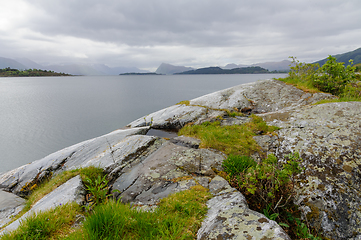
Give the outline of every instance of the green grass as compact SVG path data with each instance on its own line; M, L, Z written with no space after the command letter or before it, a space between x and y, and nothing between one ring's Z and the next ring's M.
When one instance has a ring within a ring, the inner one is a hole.
M83 182L86 182L87 178L94 180L99 176L104 176L103 169L97 168L92 166L85 168L72 170L63 172L44 181L44 182L32 185L31 190L31 195L27 196L27 200L25 205L23 209L9 224L19 218L23 215L30 210L33 205L42 198L70 179L80 174Z
M200 186L197 186L191 189L173 194L161 200L157 209L152 212L142 211L124 204L118 201L110 201L105 204L97 206L92 213L86 220L82 228L70 235L67 239L88 239L92 240L99 239L196 239L196 234L207 211L206 202L212 196L206 189Z
M71 226L76 218L76 215L81 213L81 207L75 203L71 203L60 206L45 212L41 212L36 215L34 214L29 217L24 221L21 224L18 229L10 233L4 234L1 238L1 240L38 240L59 239L63 239L63 237L70 232Z
M260 147L252 137L261 134L269 134L278 128L273 126L269 126L264 122L262 118L254 115L251 115L252 121L248 123L240 125L225 126L221 126L219 121L209 123L211 122L206 122L200 125L185 125L178 133L178 135L184 135L197 138L201 140L200 148L211 148L219 150L226 154L243 155L250 155L255 152L260 152Z

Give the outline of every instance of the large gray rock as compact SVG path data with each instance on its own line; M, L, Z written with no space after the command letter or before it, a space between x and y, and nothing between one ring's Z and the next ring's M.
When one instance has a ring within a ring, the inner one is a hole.
M45 196L41 199L26 213L21 217L3 229L0 234L1 235L6 232L9 232L17 229L21 223L25 219L33 214L36 214L42 211L43 212L49 210L58 206L73 202L80 204L82 204L84 200L84 193L85 193L80 176L76 176L63 184L50 193Z
M274 221L269 220L264 215L249 209L245 197L235 189L230 187L227 181L220 177L215 177L210 184L210 189L216 195L208 201L207 205L209 209L206 218L203 222L202 225L197 234L197 239L200 240L237 239L252 239L256 240L261 239L290 239L280 226Z
M286 108L293 108L314 103L320 100L325 99L336 98L332 95L323 93L307 93L295 87L276 80L264 80L251 83L239 85L234 87L219 91L191 100L189 105L182 104L178 105L174 105L138 119L130 123L127 127L132 127L151 126L151 128L169 129L172 128L179 129L188 123L193 122L199 123L206 120L219 116L223 116L227 114L225 110L235 110L247 113L260 113L271 112Z
M145 128L140 128L117 130L106 135L85 141L74 145L49 155L41 159L8 172L0 176L0 188L2 188L17 194L27 194L28 190L35 184L40 182L54 172L59 171L63 171L68 169L84 167L90 165L104 167L109 167L124 160L120 155L133 154L151 143L156 138L147 136L135 136L137 137L127 139L127 137L138 134L145 134L150 127L143 127Z
M205 149L194 149L177 145L167 141L159 147L160 148L144 159L137 159L132 162L126 167L119 172L120 177L116 179L113 185L113 190L116 189L120 191L117 197L121 197L122 202L129 202L141 205L145 204L150 205L157 203L160 199L165 197L172 193L188 189L200 182L206 187L208 187L208 183L211 178L215 176L213 169L217 169L221 170L221 163L225 157L222 153Z
M11 218L16 215L24 208L25 200L19 197L14 194L10 193L0 190L0 228L1 228L6 224L11 221Z
M180 105L175 105L150 114L134 121L129 124L128 127L135 127L150 126L153 128L174 128L179 129L183 127L186 123L192 122L199 118L207 112L207 108L196 106L187 106L182 104Z
M360 185L361 179L361 102L344 102L340 103L331 103L304 107L291 110L286 110L260 115L270 124L283 128L277 132L278 139L270 138L267 146L267 141L263 141L264 147L273 152L280 158L289 153L298 151L303 159L302 165L305 167L305 171L299 175L297 183L298 193L296 201L310 222L316 229L320 229L325 236L332 239L350 239L361 234L361 189Z
M307 93L293 86L289 85L277 80L264 80L240 85L216 92L191 100L189 105L199 105L214 109L226 109L230 110L237 109L247 112L249 111L257 113L271 112L286 108L291 108L314 103L323 99L335 98L330 94L320 93L310 94L312 93Z

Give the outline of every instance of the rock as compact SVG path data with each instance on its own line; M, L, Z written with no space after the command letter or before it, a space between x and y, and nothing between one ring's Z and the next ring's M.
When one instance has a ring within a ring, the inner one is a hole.
M333 239L350 239L361 233L361 190L360 186L361 176L361 102L343 102L339 103L330 103L312 106L305 106L301 108L279 111L260 115L270 124L283 128L277 132L278 140L269 139L267 147L266 141L262 142L270 152L274 152L281 160L285 154L298 151L303 159L302 165L306 169L298 176L297 187L298 195L295 200L307 217L308 221L326 237Z
M311 104L323 99L335 98L332 94L319 93L311 94L303 91L292 86L276 80L264 80L240 85L203 96L190 101L190 105L199 105L214 109L226 109L230 110L237 109L249 113L260 113L271 112L286 108L291 108Z
M156 203L161 199L172 193L188 189L199 181L208 188L208 180L216 175L212 169L221 169L221 163L225 157L222 153L205 149L194 149L176 145L167 141L157 150L146 158L141 160L135 160L126 167L119 173L120 177L115 180L112 189L116 189L121 192L117 197L121 197L122 202L130 202L139 205L152 205ZM201 176L197 178L193 176Z
M23 208L25 203L25 200L19 197L14 194L10 193L0 190L0 228L1 228L6 224L11 221L12 217L17 215Z
M120 155L133 154L144 148L144 145L150 145L156 138L147 136L136 136L132 138L126 138L136 134L145 134L149 127L144 128L138 128L121 130L117 130L106 135L82 142L56 152L47 156L42 159L38 160L14 170L7 172L0 176L0 188L2 188L17 194L26 195L31 187L35 184L37 184L54 172L58 171L63 171L69 169L83 167L91 165L104 167L111 167L111 165L121 164L125 157L121 158ZM115 163L113 157L119 158Z
M175 105L150 114L142 118L136 120L127 125L129 127L135 127L150 126L153 128L160 128L177 129L181 128L188 123L196 120L206 113L207 109L203 107L195 106L187 106L183 104L179 105Z
M209 209L206 218L203 222L202 225L197 234L197 240L238 239L290 239L280 226L275 222L270 220L263 215L249 209L246 200L242 194L235 189L230 187L227 181L220 177L215 177L210 184L211 191L218 194L206 203Z
M247 114L254 113L262 113L271 112L286 108L294 108L305 105L314 103L320 100L325 99L336 98L332 95L323 93L307 93L292 86L276 80L264 80L240 85L213 93L191 100L189 105L182 104L178 105L174 105L138 119L130 123L127 127L135 127L150 126L157 129L181 129L185 124L193 122L198 124L204 121L208 121L219 116L223 116L227 114L225 110L235 110L243 112ZM239 118L238 124L244 123L245 119ZM224 125L229 125L228 121L224 121Z
M184 136L180 136L178 137L177 137L170 139L171 142L175 144L191 148L195 148L198 149L201 142L199 139Z
M33 214L37 214L41 211L45 211L67 203L75 202L79 204L82 204L84 200L84 195L85 193L80 176L76 176L66 182L50 193L45 196L40 200L26 213L21 217L3 229L0 235L6 232L12 231L18 228L22 221Z

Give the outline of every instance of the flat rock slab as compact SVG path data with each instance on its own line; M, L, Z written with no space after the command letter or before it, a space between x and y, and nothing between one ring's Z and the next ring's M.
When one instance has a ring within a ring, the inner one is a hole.
M127 125L129 127L135 127L150 126L153 128L158 128L179 129L185 125L190 122L192 122L199 118L207 112L207 109L203 107L193 106L187 106L182 104L180 105L174 105L169 107L150 114L134 121Z
M149 127L143 127L145 128L140 128L117 130L105 135L76 144L49 155L44 158L23 166L17 169L7 172L0 176L0 188L2 188L17 194L26 194L29 188L34 184L41 182L44 178L48 176L53 172L58 171L62 171L73 168L78 168L91 165L105 167L113 163L114 163L113 156L117 157L123 152L132 152L132 149L120 150L119 149L124 147L124 144L131 144L134 153L136 147L141 143L135 139L131 139L128 143L121 142L129 136L140 134L144 134L148 131ZM146 137L147 140L143 141L144 145L150 142L155 139L151 137Z
M270 138L268 149L276 154L279 159L283 158L285 154L298 151L303 159L302 164L305 168L304 172L299 175L297 183L298 195L296 202L307 216L309 220L317 229L321 229L324 235L331 239L350 239L361 232L361 211L360 207L361 197L361 102L343 102L339 103L330 103L304 107L291 110L285 110L261 115L269 124L281 127L277 132L278 140ZM263 140L264 146L268 144Z
M224 116L227 110L236 110L248 113L262 113L271 112L287 108L294 108L305 105L314 103L320 100L335 98L334 95L322 93L307 93L295 87L276 80L264 80L251 83L239 85L234 87L219 91L191 100L189 105L182 104L178 105L174 105L156 112L149 114L130 123L127 127L134 127L151 126L151 128L164 129L180 129L186 124L192 122L199 123L220 116Z
M150 205L157 203L160 199L165 197L172 193L188 189L192 186L196 185L198 181L208 188L208 179L216 176L211 168L221 169L221 164L225 157L223 153L204 149L194 149L176 145L168 141L152 154L143 160L133 162L128 166L122 170L118 179L114 182L113 187L121 192L119 196L123 202L129 202L141 205L145 204Z
M242 110L246 112L251 111L257 113L271 112L286 108L291 108L314 103L323 99L336 98L330 94L320 93L310 94L312 93L307 93L293 86L289 85L277 80L264 80L251 83L239 85L234 87L219 91L191 100L189 105L199 105L215 109L226 109L230 110L237 109Z
M79 204L82 204L84 200L84 195L85 193L80 176L76 176L60 186L56 189L50 193L45 196L40 200L26 213L23 216L12 223L5 228L3 230L0 234L5 232L9 232L17 229L20 225L22 221L33 214L37 214L41 211L45 211L67 203L75 202Z
M25 203L24 199L17 196L17 195L0 190L0 228L9 222L13 216L17 215L23 208Z
M227 181L219 177L215 177L211 182L211 191L215 193L215 196L206 203L209 209L206 218L203 222L202 225L197 234L197 239L200 240L237 239L252 239L256 240L263 239L284 239L291 240L288 236L276 222L268 219L264 215L249 209L245 197L235 189L230 187Z

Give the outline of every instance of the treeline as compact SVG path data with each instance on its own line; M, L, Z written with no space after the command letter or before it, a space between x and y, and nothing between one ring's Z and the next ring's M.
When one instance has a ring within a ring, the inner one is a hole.
M0 69L0 77L26 77L45 76L71 76L70 74L60 73L59 73L52 71L43 70L37 69L31 69L23 70L13 69L9 67L8 68Z

